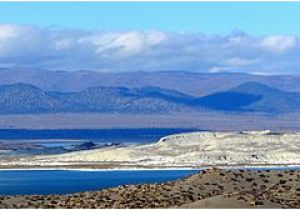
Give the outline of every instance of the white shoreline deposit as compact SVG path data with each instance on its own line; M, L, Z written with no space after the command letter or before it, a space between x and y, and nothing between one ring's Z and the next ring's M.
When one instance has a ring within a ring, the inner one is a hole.
M115 167L127 165L130 168L136 166L142 166L159 168L160 167L193 167L200 168L201 166L214 165L218 166L223 165L300 165L300 133L273 133L269 131L244 131L242 132L196 132L172 135L160 139L157 143L145 145L121 147L122 148L114 147L85 151L73 152L60 155L38 156L16 160L13 162L2 162L1 165L38 165L45 166L81 164L85 165L90 164L92 165L103 164L111 165Z

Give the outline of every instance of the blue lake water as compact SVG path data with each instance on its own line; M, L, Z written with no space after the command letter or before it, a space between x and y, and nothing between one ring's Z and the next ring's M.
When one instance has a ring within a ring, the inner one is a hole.
M0 129L0 140L41 140L45 139L50 140L59 140L63 139L80 140L91 140L95 142L101 143L105 142L122 143L150 143L159 140L161 137L172 134L185 132L196 131L193 129L169 128L132 128L130 129L58 129L60 130L55 129L49 130L50 129L39 130L17 129Z
M13 195L36 194L65 194L84 191L98 190L127 184L150 183L156 183L179 179L179 178L199 172L196 170L124 170L100 171L87 171L65 170L0 170L0 195Z
M0 129L0 143L8 144L15 144L14 149L9 152L4 151L3 148L10 148L2 145L2 153L0 147L0 157L6 157L43 154L43 155L54 154L60 154L68 152L78 145L91 140L98 148L103 146L114 145L141 144L146 144L156 142L162 137L173 134L178 133L194 131L193 129L177 128L131 128L129 129L43 129L39 130L17 129ZM35 147L35 148L31 145L46 147L47 148ZM16 148L16 144L22 145ZM24 148L24 144L26 144L26 148Z

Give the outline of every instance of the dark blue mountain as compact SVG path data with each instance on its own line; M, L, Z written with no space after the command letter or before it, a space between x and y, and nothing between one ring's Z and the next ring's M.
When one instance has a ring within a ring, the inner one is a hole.
M294 92L289 92L278 90L256 82L248 82L230 90L238 93L255 95L260 97L260 100L254 101L254 102L244 106L243 107L244 110L257 111L276 113L299 111L300 109L300 93Z
M0 86L0 114L7 114L11 113L13 114L18 113L22 114L31 113L42 113L47 112L66 111L72 108L72 105L65 102L54 97L53 97L46 92L40 89L28 84L16 83L18 84Z
M282 113L287 112L300 111L300 93L283 91L273 88L267 86L257 82L247 82L238 86L227 91L219 92L206 96L196 99L193 103L198 106L202 107L203 106L211 109L223 111L237 111L242 112L251 111L273 113Z
M47 92L33 86L19 83L19 84L8 85L0 86L0 114L16 114L39 113L68 112L90 112L113 113L166 113L174 111L179 111L189 109L183 102L189 98L189 96L176 92L177 91L165 90L154 87L136 88L132 89L120 87L111 88L109 87L98 87L88 88L82 91L70 93L52 92Z
M226 111L243 111L243 107L244 107L257 101L261 100L261 96L257 95L243 93L228 91L226 92L220 92L206 96L200 98L196 100L194 100L192 104L196 106L209 108L210 109Z
M184 71L175 71L135 72L110 72L88 71L62 71L39 69L35 69L18 67L9 69L0 67L0 85L7 84L24 83L33 85L45 91L72 92L78 92L90 87L100 86L111 87L142 88L148 86L155 86L164 89L170 89L193 96L200 97L217 92L226 91L246 82L255 81L273 88L279 89L283 91L293 91L300 92L300 75L257 75L241 73L205 73L189 72L189 69L181 69Z
M35 87L31 85L18 83L18 84L0 86L0 114L27 114L52 113L63 112L84 113L88 112L93 113L128 113L132 114L139 113L149 114L183 112L190 112L208 110L227 112L262 112L276 114L280 113L300 111L300 93L281 91L256 82L247 82L226 91L218 92L202 97L194 97L172 90L168 90L157 87L129 88L119 87L93 87L77 92L48 92Z

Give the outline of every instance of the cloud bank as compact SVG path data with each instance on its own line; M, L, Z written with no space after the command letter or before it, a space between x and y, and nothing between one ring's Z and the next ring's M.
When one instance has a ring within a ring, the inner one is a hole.
M298 37L285 35L273 35L254 37L242 32L235 32L225 35L211 35L183 32L179 33L159 31L88 31L54 28L41 28L33 26L23 25L0 24L0 67L25 67L51 69L76 70L93 70L114 72L127 71L152 71L177 70L199 72L239 72L269 74L279 74L300 73L298 69L300 62L300 43Z

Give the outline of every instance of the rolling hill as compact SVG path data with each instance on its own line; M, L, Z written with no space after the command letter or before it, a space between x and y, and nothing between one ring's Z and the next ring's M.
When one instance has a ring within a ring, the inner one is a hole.
M242 107L243 110L258 111L277 113L287 112L298 111L300 110L300 93L296 92L289 92L278 90L256 82L248 82L230 90L239 93L256 95L260 97L260 100L252 101L254 102Z
M0 86L0 114L14 114L18 113L22 114L33 113L40 113L60 111L65 111L72 107L63 101L51 96L46 92L42 90L31 85L23 84L14 84L12 85L6 85Z
M146 87L138 89L131 89L119 87L98 87L88 88L79 92L70 92L66 93L60 92L47 92L28 84L16 83L18 84L0 86L0 113L3 114L51 113L56 112L83 112L122 113L126 112L131 113L166 113L174 111L181 111L189 108L179 101L185 100L190 97L175 91L165 90L158 88L150 87Z
M197 97L205 96L217 92L226 91L244 83L254 81L282 91L291 91L300 92L300 75L255 75L240 73L197 73L187 72L190 70L178 71L148 72L124 72L114 73L91 71L60 71L40 69L20 68L0 68L0 85L8 84L23 83L30 84L46 91L71 92L78 92L90 87L95 87L99 86L112 87L141 88L148 86L153 86L177 91L189 95Z
M254 82L246 82L236 87L223 92L219 92L206 96L196 99L194 103L211 109L223 111L228 111L250 112L252 111L259 112L274 113L272 114L287 112L300 111L300 93L294 92L289 92L283 91L269 87L260 83Z
M0 86L0 114L28 114L51 113L126 113L135 114L139 113L148 114L161 114L204 111L225 112L261 112L275 114L300 111L300 93L294 92L289 92L276 89L257 82L247 82L233 88L201 97L197 97L185 94L172 90L163 89L159 87L153 87L149 86L140 88L112 87L108 87L100 86L87 88L81 91L72 92L45 91L32 85L20 83Z

